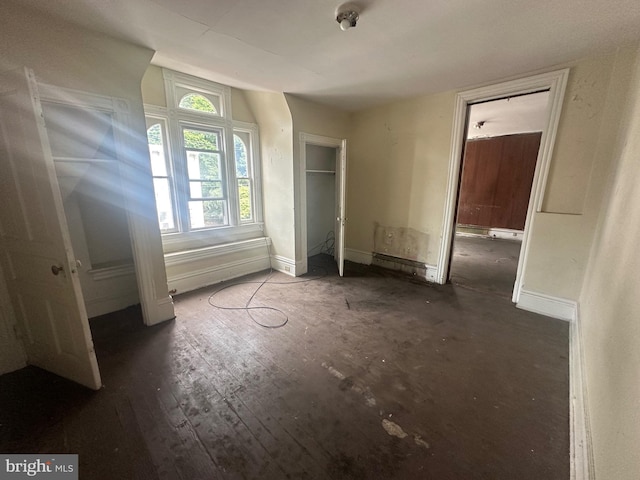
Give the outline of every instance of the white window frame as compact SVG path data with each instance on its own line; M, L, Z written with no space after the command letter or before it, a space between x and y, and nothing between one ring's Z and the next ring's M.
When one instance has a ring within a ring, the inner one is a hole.
M240 132L248 134L249 138L249 144L247 147L249 156L248 161L250 165L251 177L251 191L253 202L253 219L250 221L243 221L239 219L241 225L249 225L257 222L262 223L262 202L261 187L262 183L259 158L259 133L257 124L238 121L233 121L233 133Z
M165 141L165 152L171 172L174 214L177 230L161 234L165 253L175 252L255 238L263 236L264 227L263 220L258 128L255 124L233 121L231 106L231 91L230 87L169 70L163 68L167 104L167 108L150 105L145 105L145 117L150 120L158 120L166 122L167 134ZM228 225L190 230L189 226L187 162L183 146L182 127L193 128L217 129L221 131L224 169L224 186L227 202ZM235 162L234 131L249 133L250 144L248 150L252 182L253 218L251 221L241 222ZM178 107L180 99L176 90L186 90L196 93L214 95L220 98L220 115L190 110Z
M163 144L164 155L169 183L170 195L174 228L166 230L161 230L163 234L178 232L177 213L175 210L177 204L175 187L174 170L171 157L171 141L169 133L168 118L165 108L161 112L147 113L145 117L147 132L150 127L149 124L158 123L162 125L161 129ZM156 177L152 168L152 175L155 180ZM152 110L156 107L148 107ZM154 191L155 194L155 186Z

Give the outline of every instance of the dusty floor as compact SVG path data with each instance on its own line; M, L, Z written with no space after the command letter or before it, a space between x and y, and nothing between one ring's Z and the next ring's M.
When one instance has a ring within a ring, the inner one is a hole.
M456 235L454 243L450 276L451 283L510 298L513 291L521 245L520 241L489 238L490 237L468 236Z
M0 451L79 453L81 479L159 478L174 479L506 479L565 479L569 478L568 387L568 323L517 310L507 299L455 286L428 286L371 268L348 264L345 278L337 277L334 266L316 258L320 263L309 277L296 279L275 273L250 303L279 309L252 312L257 321L274 325L287 320L285 327L271 329L258 326L245 312L212 308L207 299L219 286L176 297L177 320L149 328L142 327L136 308L92 320L92 327L105 388L93 393L32 367L0 378ZM244 306L259 284L254 283L223 290L212 300L222 307ZM261 283L266 275L260 273L250 278Z

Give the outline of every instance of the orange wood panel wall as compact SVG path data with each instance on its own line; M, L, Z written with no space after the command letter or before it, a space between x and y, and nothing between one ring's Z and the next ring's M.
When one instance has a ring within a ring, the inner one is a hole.
M528 204L541 136L540 132L468 140L465 147L462 176L460 191L457 223L462 225L523 230L525 223Z

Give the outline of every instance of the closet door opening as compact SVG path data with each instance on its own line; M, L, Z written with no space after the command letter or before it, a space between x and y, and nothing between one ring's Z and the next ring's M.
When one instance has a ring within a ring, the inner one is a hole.
M339 274L342 276L344 272L344 248L346 177L346 141L324 137L302 134L301 139L301 237L301 250L304 268L302 274L308 271L310 265L335 263Z

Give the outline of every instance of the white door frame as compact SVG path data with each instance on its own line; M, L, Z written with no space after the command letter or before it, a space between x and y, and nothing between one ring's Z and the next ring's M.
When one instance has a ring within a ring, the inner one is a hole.
M162 255L161 240L155 209L152 201L145 201L154 198L149 159L136 154L141 149L135 143L140 136L135 134L129 102L125 99L84 92L72 89L40 83L38 85L42 99L49 102L72 106L99 109L112 114L117 158L123 189L123 196L125 203L142 314L145 325L152 325L175 318L172 298L168 292L164 260Z
M512 298L512 302L518 302L522 285L522 281L527 265L531 232L535 215L541 211L560 116L569 73L569 68L470 90L458 93L455 105L447 190L442 226L440 247L436 277L438 283L443 284L447 282L451 255L461 169L463 146L465 141L467 112L469 104L549 89L549 106L546 126L542 134L534 175Z
M312 145L328 147L337 149L338 155L336 166L336 180L337 178L336 192L339 197L340 203L336 206L341 209L337 221L342 223L341 230L344 231L344 226L346 210L346 139L340 139L322 136L301 132L299 136L300 162L300 175L299 179L300 187L300 224L296 227L300 233L299 237L301 242L300 249L301 255L300 264L301 266L300 271L296 270L296 275L300 275L304 274L308 271L307 248L307 201L306 178L306 145ZM344 262L344 234L340 242L339 239L340 232L336 232L336 255L339 265ZM341 272L343 268L339 268Z
M11 308L18 320L16 338L22 338L29 364L35 365L92 389L99 390L102 384L72 247L41 104L40 96L33 71L23 68L2 72L0 83L2 94L0 136L3 215L0 240L3 273L2 288L7 285L11 298Z

